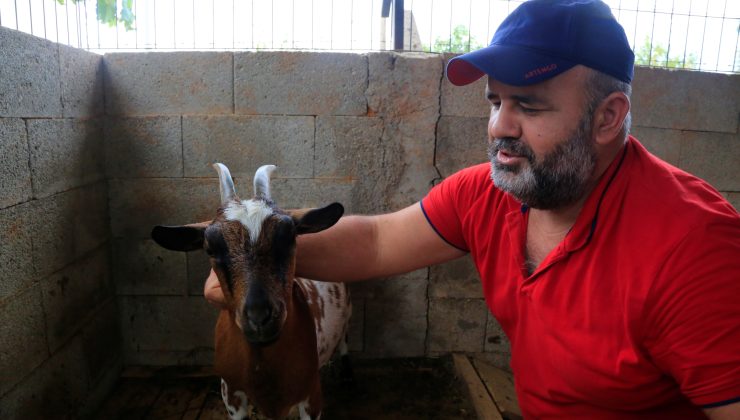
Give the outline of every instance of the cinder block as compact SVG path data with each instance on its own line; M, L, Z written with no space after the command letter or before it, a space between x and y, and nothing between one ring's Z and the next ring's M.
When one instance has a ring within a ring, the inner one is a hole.
M369 81L366 93L368 102L368 115L390 116L396 118L404 118L410 114L424 114L436 120L439 113L440 80L443 70L443 59L439 56L434 54L414 53L405 53L401 54L384 52L368 54L369 74Z
M413 299L426 296L427 285L428 281L428 267L405 274L382 279L372 279L372 281L365 281L352 283L351 294L356 297L378 300L397 300L406 298Z
M423 356L425 352L425 342L427 326L427 301L424 295L400 297L394 300L376 299L365 299L365 324L364 349L363 356L374 358L397 357L414 357Z
M489 311L487 311L486 336L484 347L485 352L489 353L493 356L489 360L498 367L510 371L511 347L510 341L498 322L495 319Z
M198 250L200 251L186 252L187 265L188 295L195 296L203 296L203 292L206 279L210 273L211 267L208 257L205 252Z
M62 111L64 117L91 117L100 116L104 114L103 65L103 57L100 55L60 44L59 49L61 73Z
M382 144L383 126L383 119L376 117L342 117L328 116L316 118L316 142L314 162L315 177L345 177L360 180L362 184L374 184L371 180L382 177L384 149Z
M355 182L344 179L300 179L278 178L271 183L271 193L276 204L283 209L293 209L322 207L334 202L340 202L345 208L345 215L356 211L354 192ZM243 183L240 185L250 185L250 197L253 193L250 183Z
M468 254L467 256L442 264L430 266L429 294L430 298L483 298L479 274L471 258Z
M0 118L0 209L30 200L33 194L30 168L28 163L29 155L26 127L22 119L8 118ZM0 28L0 36L8 29ZM0 94L0 101L3 95ZM3 66L0 66L1 72Z
M635 70L635 76L633 81L632 110L634 125L682 130L708 131L736 133L738 129L738 114L740 110L740 74L725 74L679 70L656 69L637 66Z
M486 96L487 77L483 77L475 82L465 86L455 86L443 75L441 83L441 97L440 99L442 116L488 118L491 106ZM443 56L445 65L446 66L450 59L458 54L446 54Z
M395 121L387 121L385 133L383 141L388 144L386 149L385 162L389 177L385 185L386 193L386 208L381 211L396 210L416 203L427 194L434 181L440 177L434 165L435 133L437 117L420 113L405 116Z
M43 310L41 304L41 294L36 283L24 291L1 301L0 303L0 360L0 395L4 395L9 391L27 375L49 357L49 352L44 331Z
M213 114L233 114L233 57L231 53L221 52L156 52L138 53L118 53L106 54L104 58L105 98L106 114L111 115L144 116L151 115Z
M437 129L437 136L436 167L444 178L464 168L480 163L488 161L487 152L487 118L460 117L441 117Z
M0 418L7 419L77 418L78 411L85 401L89 387L88 375L83 360L78 356L83 352L80 336L76 336L68 344L46 361L21 383L0 399Z
M58 45L49 41L18 31L0 26L0 96L0 117L58 117L62 114L59 64L58 57Z
M449 352L454 351L479 352L483 351L486 323L487 309L485 303L482 299L431 299L429 305L429 351L436 352Z
M364 340L365 300L361 298L357 298L350 292L352 303L352 314L350 320L347 336L348 351L352 352L360 352L364 351Z
M683 132L679 167L705 180L718 190L729 191L740 191L740 136L736 134L728 134L686 131Z
M675 166L679 166L682 132L677 130L664 129L635 126L631 130L631 134L652 153L667 162Z
M218 310L212 307L201 297L135 296L123 296L118 298L123 341L124 356L127 364L156 364L158 355L162 357L171 357L176 353L182 355L192 352L196 353L204 349L213 349L214 331Z
M722 192L723 195L728 201L736 210L736 211L740 212L740 192Z
M32 223L33 247L34 262L37 275L43 277L66 266L83 255L95 249L108 240L108 200L105 183L101 182L32 202L32 207L30 220L37 221L43 220L43 223Z
M33 281L37 280L34 268L34 259L32 247L32 233L31 226L33 219L31 213L32 203L27 203L0 210L0 260L0 301L23 290L28 289Z
M118 178L175 177L183 177L183 154L182 150L181 117L122 118L110 117L105 121L105 156L107 177Z
M46 318L46 325L49 347L52 352L57 351L71 336L79 331L85 321L103 301L112 297L113 293L108 276L110 269L107 254L107 247L103 246L79 261L72 264L40 281Z
M33 178L34 193L38 197L44 197L104 179L105 171L104 167L102 122L95 120L28 120L28 133L31 156L31 171Z
M183 139L185 166L184 172L186 177L194 177L215 176L216 172L212 167L213 162L225 163L234 177L241 176L252 177L257 168L265 164L275 164L280 168L276 176L309 178L313 176L314 118L301 116L248 116L224 117L184 117L183 122Z
M118 239L113 241L114 279L117 295L167 295L184 296L187 288L187 269L185 253L167 250L159 246L152 240L130 239Z
M90 377L90 382L93 387L105 379L111 371L115 372L120 369L123 359L121 341L121 334L116 298L111 298L104 303L94 313L87 324L82 327L82 353L78 356L83 359Z
M212 220L220 203L218 179L212 179L114 179L109 181L111 232L114 237L124 237L130 239L149 239L152 228L156 225L177 225Z
M367 83L367 57L352 53L270 52L242 52L234 54L234 89L235 113L240 114L322 115L364 115L368 111L364 93Z

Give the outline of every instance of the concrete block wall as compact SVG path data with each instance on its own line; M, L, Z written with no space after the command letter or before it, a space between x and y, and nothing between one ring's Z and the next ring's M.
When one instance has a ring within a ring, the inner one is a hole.
M209 267L201 253L182 254L158 249L148 237L151 226L161 223L174 224L211 219L218 202L218 184L211 163L220 160L230 167L242 196L251 196L251 176L257 167L268 162L278 165L273 191L278 204L286 208L319 205L335 200L342 202L350 213L373 213L396 209L418 202L433 184L457 170L486 159L485 142L489 106L484 97L484 80L464 88L454 87L443 78L443 65L448 56L384 53L365 54L283 52L108 54L106 58L106 166L110 184L111 229L114 239L114 264L127 364L208 364L212 355L210 327L217 313L202 301L202 284ZM480 353L499 366L508 366L509 341L486 309L475 269L468 258L394 278L351 285L355 308L349 347L361 357L392 357L436 355L454 351ZM655 154L712 182L737 206L738 153L737 102L738 76L638 68L633 99L635 133ZM711 97L722 99L689 106L676 105Z
M71 412L104 391L123 365L209 365L213 355L212 331L217 313L202 299L202 286L209 267L201 252L179 253L159 249L148 237L155 224L178 224L212 219L219 200L218 183L210 164L217 160L229 165L241 196L249 197L254 169L267 162L279 165L272 191L277 203L284 208L316 206L340 200L350 213L374 213L398 209L421 200L432 185L464 166L484 161L488 110L483 81L458 89L443 79L444 56L388 53L355 54L291 52L204 52L109 54L102 58L0 27L0 275L0 417L48 406ZM475 269L467 258L388 279L351 285L355 310L350 333L350 348L360 357L432 356L453 351L477 353L506 368L509 356L508 340L486 309ZM668 161L708 180L740 208L739 76L637 68L633 96L634 133L651 150Z
M62 46L22 33L0 27L0 418L64 418L84 414L105 397L118 377L122 364L117 305L110 274L108 205L103 152L103 99L102 56Z

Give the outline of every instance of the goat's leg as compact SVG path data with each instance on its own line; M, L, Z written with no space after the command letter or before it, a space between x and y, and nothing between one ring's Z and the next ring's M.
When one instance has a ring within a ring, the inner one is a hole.
M317 376L308 399L300 403L299 404L299 410L300 420L319 420L321 416L323 400L322 399L322 394L320 378Z

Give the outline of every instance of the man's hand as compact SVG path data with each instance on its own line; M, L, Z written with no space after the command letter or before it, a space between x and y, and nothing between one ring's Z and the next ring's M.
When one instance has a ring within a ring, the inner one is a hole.
M210 273L205 283L204 290L204 295L207 301L214 306L220 309L224 309L225 305L225 298L219 282L215 272L211 269Z

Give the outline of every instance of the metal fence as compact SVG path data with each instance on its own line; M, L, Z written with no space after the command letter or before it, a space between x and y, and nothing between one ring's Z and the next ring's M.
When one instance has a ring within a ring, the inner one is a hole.
M371 51L393 49L433 52L462 52L485 46L502 20L523 1L517 0L0 0L0 25L30 33L54 41L97 52L120 50L290 49ZM738 41L740 37L740 0L605 0L625 29L640 65L739 73Z

